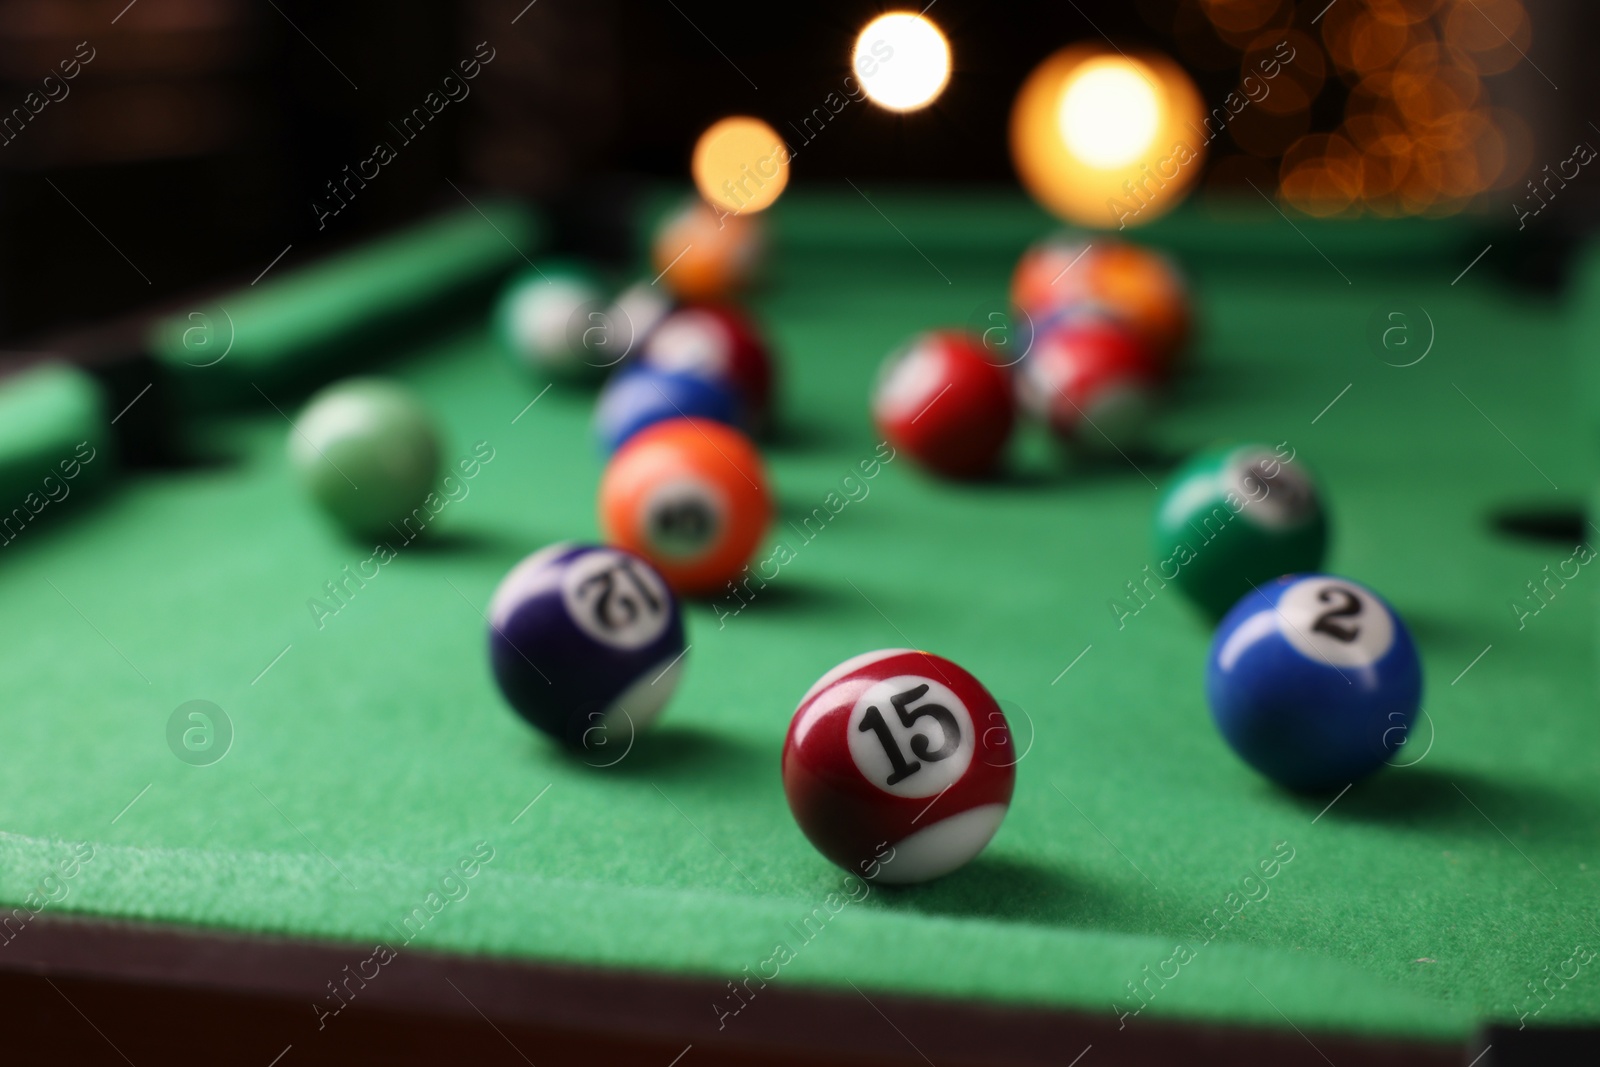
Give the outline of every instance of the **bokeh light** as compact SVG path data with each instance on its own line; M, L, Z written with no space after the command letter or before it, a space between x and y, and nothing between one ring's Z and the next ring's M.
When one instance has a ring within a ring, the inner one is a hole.
M1443 20L1443 36L1446 43L1458 51L1480 76L1505 73L1523 60L1532 43L1531 22L1523 5L1517 0L1454 0Z
M938 97L948 82L951 70L951 52L944 35L932 21L921 15L908 12L894 12L874 18L858 35L853 51L852 66L865 94L875 103L891 111L912 111L926 106Z
M693 177L701 196L710 203L727 211L751 213L762 210L775 202L787 184L790 153L784 141L770 125L758 119L746 116L733 116L718 121L702 133L694 149L691 168Z
M1367 0L1322 6L1310 25L1296 18L1294 5L1286 0L1185 0L1162 10L1186 58L1216 70L1215 50L1233 50L1240 88L1251 100L1223 117L1233 143L1242 154L1224 155L1208 178L1208 190L1256 183L1264 166L1274 167L1280 199L1309 214L1448 215L1482 205L1489 191L1517 188L1531 167L1531 135L1522 119L1496 104L1491 78L1525 62L1533 30L1525 0ZM1329 108L1328 94L1342 96L1341 107Z
M1147 73L1118 57L1105 57L1087 62L1070 77L1062 93L1057 123L1069 151L1091 166L1104 169L1123 167L1148 152L1161 122L1161 105L1156 88Z
M1252 101L1243 114L1257 108L1278 116L1304 114L1323 88L1328 66L1325 56L1314 38L1300 30L1270 31L1255 38L1244 47L1239 63L1239 86ZM1291 60L1283 61L1282 56L1293 56Z
M1176 205L1198 176L1208 140L1200 98L1187 74L1171 60L1152 54L1130 57L1085 44L1065 49L1046 59L1027 79L1012 106L1010 144L1015 167L1025 187L1043 207L1062 218L1078 224L1114 228L1147 223Z
M1268 28L1278 31L1280 36L1293 17L1293 5L1285 0L1200 0L1199 4L1219 38L1236 47L1242 47Z

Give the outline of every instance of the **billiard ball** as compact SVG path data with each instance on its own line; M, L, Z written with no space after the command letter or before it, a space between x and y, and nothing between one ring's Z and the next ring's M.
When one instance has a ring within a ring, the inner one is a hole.
M1159 501L1155 516L1153 550L1157 559L1155 581L1175 583L1179 591L1213 618L1219 617L1253 587L1283 574L1313 572L1321 568L1328 543L1328 522L1315 481L1292 450L1285 454L1283 445L1250 444L1209 449L1194 456L1177 471Z
M1247 764L1288 789L1312 791L1341 788L1377 770L1403 744L1421 701L1422 676L1416 648L1403 622L1383 599L1366 587L1342 578L1315 574L1283 576L1246 594L1221 622L1213 640L1206 675L1206 690L1214 721L1226 741Z
M989 473L997 464L1013 429L1015 402L1008 372L989 359L980 339L964 331L940 330L923 333L889 355L880 371L870 403L877 428L895 448L906 452L927 469L950 478L973 478Z
M1024 254L1012 275L1011 302L1030 316L1041 331L1047 328L1053 315L1079 304L1089 304L1128 323L1147 342L1162 368L1172 368L1192 331L1192 312L1186 284L1180 271L1162 254L1103 234L1088 238L1063 232L1037 243Z
M599 494L600 521L607 540L649 559L678 593L703 596L719 589L739 574L766 533L772 509L766 474L756 447L741 432L712 420L679 418L658 423L638 433L613 455L603 474Z
M744 315L724 305L692 305L678 309L661 320L640 349L639 361L657 369L695 375L731 388L740 400L743 424L759 437L771 426L774 370L769 350L753 323Z
M613 375L602 389L595 411L595 427L603 449L610 454L643 429L665 420L690 417L708 419L729 425L741 425L741 409L738 397L729 385L692 374L636 365Z
M426 509L414 519L438 480L440 465L440 439L429 411L411 391L398 383L372 378L352 378L330 385L313 396L295 421L288 438L290 460L304 488L318 506L349 534L362 539L403 533L401 526L420 533L432 516Z
M575 262L550 261L518 273L505 285L494 311L495 332L501 347L517 367L537 380L569 380L597 377L616 358L610 350L605 315L607 306L604 288L593 272Z
M1058 324L1034 340L1014 374L1020 408L1045 424L1058 439L1088 451L1109 452L1134 445L1145 428L1159 388L1160 369L1144 341L1117 320L1089 313Z
M489 655L493 675L508 704L530 724L574 749L593 751L619 740L625 743L654 720L672 695L682 669L685 639L679 604L662 576L638 555L616 548L563 542L534 553L515 566L496 588L489 611Z
M1032 314L1071 302L1071 293L1082 292L1075 283L1061 284L1067 275L1080 265L1092 249L1093 239L1077 235L1071 231L1062 231L1048 236L1030 245L1019 259L1013 271L1010 284L1010 299L1013 306ZM1114 240L1107 235L1099 239L1105 243Z
M789 807L805 836L827 859L860 876L895 884L922 882L947 874L974 858L992 839L1009 807L1014 785L1016 756L1008 725L996 701L976 678L947 659L919 650L887 649L856 656L827 671L802 698L794 714L782 754L782 776Z
M764 260L766 241L764 221L757 215L720 211L696 197L662 221L652 243L652 261L662 284L686 301L715 301L724 299L751 285Z
M623 289L615 298L605 313L605 325L609 332L607 357L613 367L640 352L656 328L683 305L668 288L645 281L639 281Z

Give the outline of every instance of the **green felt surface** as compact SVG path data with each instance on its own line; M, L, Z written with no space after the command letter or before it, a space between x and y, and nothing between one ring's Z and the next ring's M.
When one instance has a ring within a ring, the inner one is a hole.
M1043 1004L1105 1014L1138 1006L1125 987L1191 953L1130 1028L1157 1016L1440 1038L1540 1007L1530 988L1598 938L1594 830L1600 810L1593 632L1599 579L1587 566L1521 627L1509 604L1574 546L1512 539L1489 522L1496 509L1580 502L1592 471L1571 389L1566 308L1461 271L1455 227L1427 231L1438 255L1402 260L1344 245L1332 263L1263 208L1261 255L1185 255L1204 322L1193 375L1181 383L1151 447L1096 468L1065 470L1036 437L1019 440L1008 477L990 485L940 485L897 457L810 540L797 529L877 447L864 400L880 356L914 329L954 322L1001 296L1025 227L982 223L1029 213L996 199L945 199L938 210L869 189L874 201L791 196L779 209L773 285L756 302L785 360L784 430L768 455L793 560L750 603L691 606L686 677L660 725L608 770L583 766L536 737L499 702L485 662L482 610L512 562L553 539L596 535L590 395L515 379L479 323L394 365L439 411L447 464L492 454L438 518L436 536L406 547L337 605L323 590L373 553L334 534L293 491L280 415L216 416L195 432L231 465L141 476L79 521L14 546L0 568L0 662L11 684L0 712L10 757L0 786L0 898L20 902L55 871L48 911L129 916L350 941L354 963L380 938L403 950L402 922L481 841L494 856L414 937L433 948L741 979L786 943L795 955L774 982ZM1333 516L1331 567L1381 591L1409 621L1425 661L1427 714L1404 763L1329 803L1276 791L1232 757L1212 729L1201 689L1209 632L1168 588L1119 626L1109 604L1143 568L1157 489L1180 453L1224 437L1287 442L1319 472ZM941 882L840 904L845 878L812 850L787 814L777 764L792 705L818 674L852 653L905 644L956 659L1014 708L1022 757L1011 815L980 859ZM1429 358L1405 370L1384 365L1364 340L1369 314L1399 299L1427 307L1439 334ZM197 697L220 705L236 730L228 755L207 768L180 763L165 741L172 710ZM1536 1023L1600 1019L1600 981L1589 967L1551 994ZM1274 852L1294 857L1209 940L1195 932ZM59 874L74 842L93 842L93 858Z
M26 524L53 504L65 502L73 493L103 482L114 462L111 455L109 415L102 387L86 372L65 364L46 363L0 382L0 520L28 515ZM19 531L12 524L0 536L7 541Z
M423 223L297 269L292 261L238 290L194 309L187 308L153 324L149 340L150 352L198 399L209 401L247 396L255 401L252 384L273 387L334 376L339 369L393 354L419 315L440 313L458 295L502 277L536 251L542 228L536 215L516 202L488 200L455 209Z
M1600 446L1600 242L1591 242L1579 251L1573 261L1569 286L1572 313L1570 317L1570 343L1577 362L1576 384L1582 398L1585 430L1590 448Z

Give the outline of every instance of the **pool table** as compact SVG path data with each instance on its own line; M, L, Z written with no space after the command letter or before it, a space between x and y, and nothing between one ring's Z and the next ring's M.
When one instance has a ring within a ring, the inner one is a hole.
M170 379L162 463L131 462L5 542L1 562L0 989L12 1009L7 1034L80 1062L403 1062L711 1064L1537 1063L1592 1044L1600 1016L1600 741L1589 498L1596 453L1577 346L1580 296L1523 281L1515 236L1464 220L1316 221L1265 203L1186 207L1138 236L1173 253L1191 276L1199 326L1189 360L1146 442L1091 460L1063 456L1032 426L1019 431L1000 477L966 485L931 479L874 433L866 399L882 355L919 328L993 324L1016 256L1051 222L1010 191L918 192L867 185L791 193L771 211L774 256L751 302L782 360L779 426L765 449L778 505L769 543L790 548L777 574L734 595L690 602L684 680L659 724L616 751L576 757L556 749L507 710L487 669L484 611L514 562L554 540L597 538L593 391L528 379L494 348L484 308L496 277L540 255L538 220L481 211L403 237L433 265L376 284L360 247L305 269L281 263L266 290L322 309L215 362L171 359L172 317L150 330L146 363ZM1408 622L1424 659L1424 711L1391 768L1334 796L1276 789L1231 755L1211 723L1202 688L1211 627L1170 588L1146 580L1152 510L1172 467L1190 451L1226 439L1280 443L1318 473L1332 517L1331 569L1380 590ZM780 748L796 701L823 671L857 652L895 645L938 651L976 674L1006 707L1021 756L1012 810L988 849L963 870L921 887L852 881L812 849L789 815L779 775ZM340 536L301 498L285 457L289 418L314 382L372 364L415 387L437 411L456 482L428 533L385 554ZM319 334L316 316L383 302L363 336ZM481 283L435 302L423 298L462 271ZM82 395L52 401L85 419Z

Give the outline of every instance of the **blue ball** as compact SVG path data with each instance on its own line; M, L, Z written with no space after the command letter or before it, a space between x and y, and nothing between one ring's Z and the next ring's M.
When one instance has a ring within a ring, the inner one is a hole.
M576 750L625 754L634 736L657 716L673 692L681 670L685 639L679 604L661 575L644 559L618 548L565 543L548 547L522 560L499 584L490 607L489 653L493 674L506 700L530 724Z
M637 364L610 378L600 396L595 415L596 431L607 454L614 452L632 436L651 425L668 419L684 417L707 418L742 430L738 397L726 384L688 373L665 371Z
M1404 742L1421 700L1421 665L1410 633L1388 604L1369 589L1341 578L1318 574L1284 576L1244 596L1219 623L1208 660L1206 687L1213 718L1226 741L1244 761L1275 782L1292 789L1310 791L1341 788L1377 770Z

